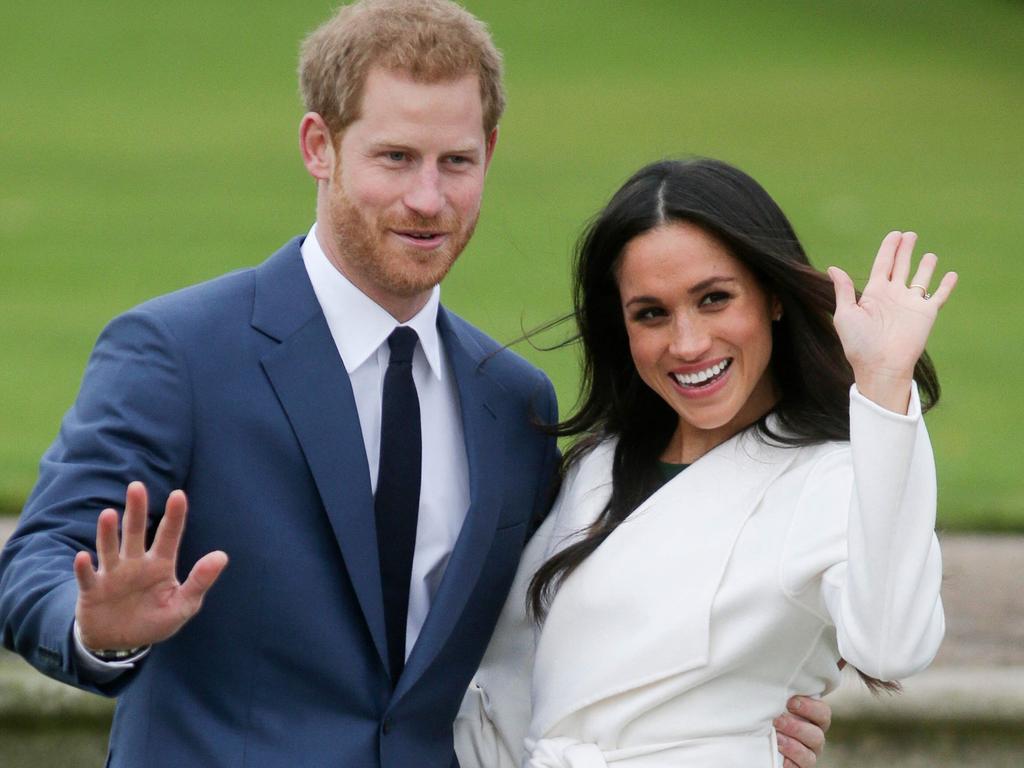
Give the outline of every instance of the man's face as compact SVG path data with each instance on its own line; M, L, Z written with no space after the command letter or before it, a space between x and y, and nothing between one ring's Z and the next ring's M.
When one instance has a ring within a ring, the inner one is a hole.
M320 238L330 259L356 286L399 319L407 319L423 305L434 285L440 282L471 237L479 214L485 175L495 136L485 136L482 126L482 106L477 76L468 76L453 81L429 84L417 83L404 74L375 67L369 72L364 88L361 116L344 130L318 216Z

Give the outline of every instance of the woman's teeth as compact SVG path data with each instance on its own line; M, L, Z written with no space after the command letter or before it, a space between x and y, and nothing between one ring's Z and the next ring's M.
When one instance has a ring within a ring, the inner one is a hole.
M694 387L703 386L715 379L730 366L733 359L729 358L701 371L685 374L675 373L671 374L675 380L680 386L689 387Z

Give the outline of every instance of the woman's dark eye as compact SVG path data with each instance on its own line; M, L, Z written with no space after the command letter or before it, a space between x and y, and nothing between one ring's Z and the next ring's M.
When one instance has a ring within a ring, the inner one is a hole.
M634 315L634 320L639 321L653 319L661 316L665 313L661 308L655 307L648 307L638 310Z
M729 299L729 294L721 291L716 291L708 294L703 297L700 302L701 306L717 304L725 301Z

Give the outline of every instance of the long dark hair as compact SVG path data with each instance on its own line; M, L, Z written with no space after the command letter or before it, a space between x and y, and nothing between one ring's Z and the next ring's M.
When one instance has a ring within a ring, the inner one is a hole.
M761 437L788 446L849 439L849 389L854 377L833 326L834 289L828 276L812 267L789 221L769 194L751 177L725 162L704 158L658 162L640 169L617 192L586 229L577 245L574 266L574 315L582 348L582 391L576 412L552 429L558 435L578 438L562 459L561 477L599 442L617 436L612 468L612 492L608 503L581 538L554 555L536 573L529 588L529 611L540 621L558 587L662 482L658 462L675 430L679 417L640 377L632 362L616 279L616 266L627 244L636 237L671 222L691 222L716 238L753 273L767 294L776 298L782 307L782 320L772 323L771 371L779 398L772 410L779 428L771 429L765 415L753 426ZM925 353L914 369L924 411L936 403L940 392L935 369Z

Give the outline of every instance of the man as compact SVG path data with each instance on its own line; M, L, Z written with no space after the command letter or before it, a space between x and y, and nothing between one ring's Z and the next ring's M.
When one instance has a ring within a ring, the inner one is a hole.
M531 520L544 514L557 458L555 443L532 425L557 418L553 389L544 375L439 305L439 283L472 234L504 104L499 56L481 22L447 0L368 0L345 7L305 41L300 78L308 112L300 123L301 156L317 187L317 223L260 266L153 300L112 321L98 340L77 399L41 464L40 479L0 560L0 621L4 642L49 676L119 699L110 742L109 766L450 766L454 761L451 724L507 592ZM817 747L821 731L796 721L790 732Z

